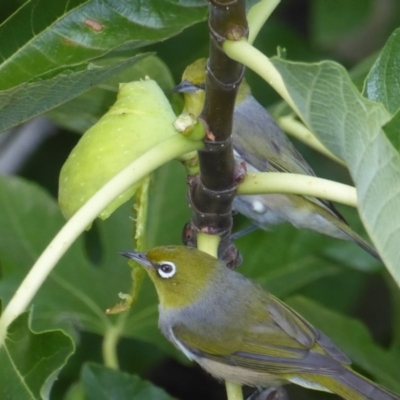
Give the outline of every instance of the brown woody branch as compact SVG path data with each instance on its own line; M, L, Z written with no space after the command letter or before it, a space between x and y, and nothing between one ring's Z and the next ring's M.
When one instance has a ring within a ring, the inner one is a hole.
M205 105L199 118L206 124L208 134L205 139L205 149L199 152L200 176L190 182L189 199L192 210L192 218L189 231L193 237L193 231L221 235L220 256L229 259L235 258L236 250L231 255L230 236L232 225L232 202L236 193L238 184L243 174L239 172L235 164L231 135L233 120L233 113L236 95L244 73L244 66L232 60L226 56L221 47L222 43L226 40L237 40L248 35L248 29L245 10L246 0L209 0L210 57L207 64ZM233 259L231 264L237 264Z

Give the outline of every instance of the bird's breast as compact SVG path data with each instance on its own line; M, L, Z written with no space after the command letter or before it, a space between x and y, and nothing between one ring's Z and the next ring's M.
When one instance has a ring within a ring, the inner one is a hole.
M213 376L218 379L242 385L258 387L279 386L287 382L281 379L277 375L273 375L266 372L261 372L219 362L202 357L196 357L194 360L204 369Z

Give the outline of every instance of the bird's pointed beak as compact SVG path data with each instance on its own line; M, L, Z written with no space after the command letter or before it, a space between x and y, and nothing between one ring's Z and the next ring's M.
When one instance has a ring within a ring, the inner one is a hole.
M182 93L188 93L197 91L199 88L192 83L188 81L183 81L180 83L172 89L173 92Z
M120 252L119 254L123 256L133 260L137 262L147 268L151 268L153 267L152 263L148 260L146 253L138 252L131 252L125 251L127 252Z

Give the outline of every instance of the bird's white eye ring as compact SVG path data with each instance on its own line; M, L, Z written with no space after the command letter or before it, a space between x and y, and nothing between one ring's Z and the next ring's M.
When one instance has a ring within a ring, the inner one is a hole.
M174 263L166 261L162 261L164 262L159 263L157 270L158 275L163 278L167 279L170 278L175 275L176 271L176 267Z

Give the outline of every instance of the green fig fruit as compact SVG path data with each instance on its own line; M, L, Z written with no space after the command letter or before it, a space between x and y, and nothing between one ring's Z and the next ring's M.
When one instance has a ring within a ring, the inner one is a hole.
M148 79L121 84L116 102L104 116L84 134L69 156L62 168L59 180L59 202L63 215L68 219L96 192L108 181L121 170L159 142L176 133L173 124L176 117L166 97L155 81ZM130 188L112 202L98 217L105 219L110 216L113 211L133 196L141 182L137 182Z

